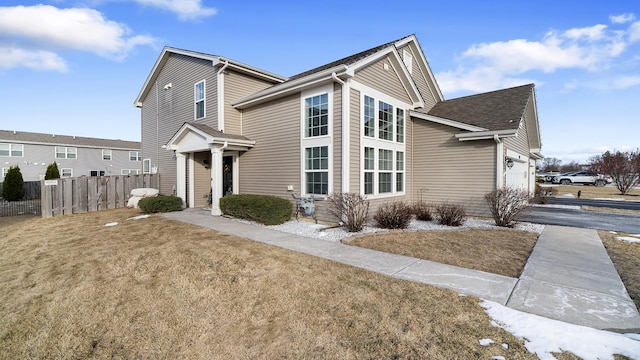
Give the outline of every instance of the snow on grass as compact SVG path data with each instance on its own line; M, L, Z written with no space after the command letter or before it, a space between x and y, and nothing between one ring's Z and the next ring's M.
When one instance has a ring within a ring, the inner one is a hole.
M617 240L631 242L640 243L640 238L628 236L619 236L614 238Z
M492 320L492 324L505 330L524 341L525 346L529 352L536 354L542 360L556 360L552 353L567 351L572 353L585 360L602 360L609 359L614 360L614 354L620 354L633 359L640 359L640 334L620 334L567 323L522 312L485 300L480 303Z
M339 242L351 236L384 232L388 232L392 230L377 227L373 221L360 232L356 233L350 233L343 227L333 227L325 225L317 224L307 221L301 221L291 220L280 225L266 226L269 228L275 230L312 238L320 239L335 242ZM458 227L447 226L438 224L435 220L427 221L412 220L405 231L455 230L470 228L497 228L494 221L474 218L467 218L463 225ZM525 223L516 224L516 229L530 232L541 233L545 225ZM247 223L255 224L252 221Z

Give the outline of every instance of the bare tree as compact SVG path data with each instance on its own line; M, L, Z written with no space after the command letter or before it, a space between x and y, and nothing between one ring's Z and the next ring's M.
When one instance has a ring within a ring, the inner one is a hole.
M545 157L542 161L540 167L541 172L545 172L560 171L560 167L562 161L556 158L552 157Z
M581 169L581 167L579 163L575 161L572 161L567 164L560 166L559 171L563 173L569 172L573 172L580 171Z
M597 155L591 159L591 170L598 173L611 176L614 183L622 195L626 194L640 184L640 150L623 152L619 151L613 152L608 151L601 155Z

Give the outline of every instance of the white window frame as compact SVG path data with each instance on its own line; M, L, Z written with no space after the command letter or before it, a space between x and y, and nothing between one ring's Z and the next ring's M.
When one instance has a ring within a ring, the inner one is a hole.
M110 149L102 149L102 159L105 161L111 161L112 159L112 150Z
M9 168L7 167L3 167L2 170L2 178L3 180L8 172Z
M77 148L75 147L59 146L55 146L54 149L54 157L57 159L74 159L74 160L78 158L77 153ZM58 154L63 152L59 152L58 149L64 149L64 156L59 158ZM69 155L73 155L73 157L69 157ZM69 151L72 150L74 151Z
M60 177L73 177L73 169L71 168L61 168L60 171ZM64 174L67 173L67 175Z
M360 193L371 199L401 196L405 196L407 183L406 174L407 159L406 142L406 135L407 109L411 109L411 105L393 98L388 95L360 83L353 81L352 88L360 92L360 129L361 133L360 138L360 157L361 161L360 176ZM380 101L393 106L393 120L392 125L393 133L392 140L387 140L379 138L380 133L379 128L379 105ZM374 112L375 116L373 133L375 137L365 136L364 109L365 97L373 98L375 107ZM388 150L392 152L392 170L380 170L380 150ZM391 192L380 193L379 188L380 173L391 173ZM374 160L375 169L365 169L365 148L373 148ZM365 173L373 173L373 193L365 193ZM404 126L398 127L398 109L403 110L404 120ZM403 153L402 169L398 169L398 153ZM402 174L402 190L398 190L398 183L397 185L398 174ZM399 129L403 132L401 134L397 133Z
M0 143L0 145L6 146L6 151L8 151L8 155L0 155L0 156L5 157L24 157L24 146L23 144L5 143ZM21 155L14 155L14 152L16 152L19 151ZM17 148L21 148L18 151ZM15 150L13 149L16 148Z
M134 161L138 162L141 161L141 152L139 151L129 151L129 161Z
M206 80L204 79L194 84L194 119L201 119L206 117ZM198 96L198 86L202 83L202 97L201 100ZM202 116L198 116L198 105L201 101L202 105Z
M139 169L122 169L121 171L121 175L136 175L141 174L141 170Z
M306 196L313 195L320 198L327 196L333 191L333 163L334 159L333 154L333 96L334 96L332 83L302 92L300 96L300 136L301 140L300 155L300 166L301 176L300 191L301 195ZM306 165L306 148L327 147L328 153L328 169L326 169L328 177L327 194L311 194L307 193L307 187L306 176L307 170ZM306 103L306 99L321 95L327 94L328 120L327 127L327 134L318 136L306 137L306 115L305 111Z
M142 173L145 174L151 174L151 159L149 158L143 160L143 168Z

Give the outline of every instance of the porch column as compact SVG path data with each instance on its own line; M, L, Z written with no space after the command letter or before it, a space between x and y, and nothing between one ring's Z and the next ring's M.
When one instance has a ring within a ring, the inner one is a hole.
M220 209L219 202L223 195L223 176L222 172L223 160L223 156L224 147L219 145L214 145L211 149L211 178L212 200L211 214L218 216L222 214Z
M183 205L186 205L187 201L186 196L186 157L184 153L176 152L176 166L177 170L176 185L176 196L180 197L183 201Z

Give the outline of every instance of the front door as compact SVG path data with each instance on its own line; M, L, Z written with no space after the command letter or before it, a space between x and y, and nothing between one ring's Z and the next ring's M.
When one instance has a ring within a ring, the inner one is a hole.
M223 170L222 168L223 174L223 196L230 194L233 194L233 156L223 156Z

